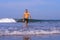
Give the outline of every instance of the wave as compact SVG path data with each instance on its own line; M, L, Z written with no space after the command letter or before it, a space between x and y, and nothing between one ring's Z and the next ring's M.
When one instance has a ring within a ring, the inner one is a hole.
M37 19L28 19L28 22L58 22L56 21L60 22L60 20L43 20L39 19L41 20ZM18 22L24 22L22 20L24 19L15 19L17 23Z
M20 19L8 18L1 18L0 21L0 23L10 23L15 22L13 23L18 22L24 22L22 20L24 19ZM40 22L40 20L34 19L28 19L30 23L31 22Z
M10 23L15 22L13 23L17 22L12 18L2 18L1 20L0 18L0 23Z
M7 35L11 36L15 35L13 36L18 35L44 35L55 34L60 34L60 31L58 30L47 31L43 30L34 30L24 31L18 30L20 31L14 31L10 32L9 30L3 30L5 31L0 30L0 36L4 35L7 36Z
M42 20L34 19L28 19L28 22L40 22ZM18 22L23 22L23 19L15 19L17 23Z
M15 22L13 23L18 22L24 22L22 20L24 19L20 19L8 18L1 18L0 21L0 23L10 23ZM59 23L60 20L45 20L33 19L28 19L28 22L47 22L48 21L49 22L54 21L54 22L58 21Z

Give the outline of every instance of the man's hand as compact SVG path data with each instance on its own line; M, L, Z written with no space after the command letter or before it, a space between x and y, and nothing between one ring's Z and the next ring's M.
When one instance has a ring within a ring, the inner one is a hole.
M31 16L30 14L30 18L31 20Z
M23 21L24 23L24 18Z

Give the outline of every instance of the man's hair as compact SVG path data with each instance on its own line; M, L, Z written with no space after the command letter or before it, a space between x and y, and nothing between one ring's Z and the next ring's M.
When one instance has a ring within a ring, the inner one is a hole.
M28 11L28 9L25 9L26 14Z

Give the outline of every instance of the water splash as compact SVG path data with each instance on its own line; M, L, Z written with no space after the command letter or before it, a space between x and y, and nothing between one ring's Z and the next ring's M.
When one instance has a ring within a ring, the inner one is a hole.
M46 30L48 31L44 30L25 30L24 32L23 28L21 31L21 29L17 31L18 30L9 31L9 29L3 29L5 30L1 29L0 30L0 36L5 35L5 36L10 35L45 35L56 34L60 34L60 30L55 30L55 29L50 31Z
M1 20L0 18L0 23L10 23L15 22L13 23L17 22L12 18L2 18Z

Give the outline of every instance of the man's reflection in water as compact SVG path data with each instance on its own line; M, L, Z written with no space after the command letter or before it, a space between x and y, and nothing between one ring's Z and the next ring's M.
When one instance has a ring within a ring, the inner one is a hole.
M29 36L25 36L24 35L23 40L31 40Z

